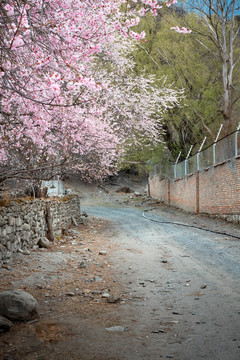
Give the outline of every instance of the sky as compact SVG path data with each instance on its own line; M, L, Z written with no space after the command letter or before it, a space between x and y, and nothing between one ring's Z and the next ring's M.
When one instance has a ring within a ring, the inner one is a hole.
M234 15L240 15L240 0L194 0L179 0L178 2L179 4L182 3L184 8L187 10L192 8L192 5L195 6L195 12L197 8L200 8L201 10L208 7L207 5L212 4L212 5L215 10L222 5L226 4L226 8L225 9L231 10L233 4L235 3L235 8Z

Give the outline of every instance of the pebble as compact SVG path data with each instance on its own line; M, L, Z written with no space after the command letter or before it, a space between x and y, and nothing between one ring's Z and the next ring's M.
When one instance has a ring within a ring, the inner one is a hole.
M94 281L97 282L101 282L104 280L102 278L96 275L95 277L94 275Z
M24 249L22 253L25 255L30 255L30 251L26 249Z
M206 284L202 284L204 285L200 285L202 286L199 288L204 289L208 286Z
M165 331L160 329L158 330L153 330L152 333L164 333Z
M115 303L120 302L120 296L111 296L109 297L108 297L107 301L108 299L108 303Z
M103 293L102 296L102 298L109 298L110 296L110 294L108 293Z
M114 327L106 328L105 329L106 331L113 332L121 332L125 331L125 328L122 326L112 326Z
M91 290L87 289L85 289L84 288L83 293L86 295L90 294Z
M73 292L67 292L66 295L71 297L75 296L75 293Z
M4 264L3 263L2 268L9 270L11 270L11 266L8 264Z
M82 268L87 268L88 267L85 261L81 261L79 267Z
M103 251L99 251L99 255L106 255L107 253L108 252L101 250Z
M168 260L164 259L160 262L165 263L167 263L167 261Z

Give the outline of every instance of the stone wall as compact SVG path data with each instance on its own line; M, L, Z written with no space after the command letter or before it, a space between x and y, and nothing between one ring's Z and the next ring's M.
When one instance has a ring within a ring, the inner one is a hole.
M41 238L45 238L48 231L47 218L47 209L48 207L52 220L52 229L55 236L60 236L64 230L71 226L72 221L80 219L80 200L78 196L70 195L61 198L49 199L38 199L28 200L22 199L10 200L7 205L5 201L0 204L0 267L11 263L12 255L13 253L18 252L28 253L29 249L36 248Z

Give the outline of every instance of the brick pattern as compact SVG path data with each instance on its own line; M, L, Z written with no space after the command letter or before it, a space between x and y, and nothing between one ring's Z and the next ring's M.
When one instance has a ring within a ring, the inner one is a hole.
M180 208L190 212L201 213L216 214L230 219L228 215L233 215L234 221L236 221L236 215L240 215L240 158L239 156L228 161L210 167L201 172L192 174L175 180L161 179L156 175L149 179L150 194L152 197Z
M208 168L208 169L200 174L199 179L199 208L202 213L219 214L240 214L240 158L235 158L227 162L219 164L217 166Z
M196 212L196 175L194 174L195 175L190 175L183 178L177 179L170 184L171 188L171 199L170 204L190 212Z
M171 189L169 189L169 183L168 179L162 178L161 178L157 175L152 176L154 177L150 177L149 182L149 193L152 198L155 198L166 203L169 203L171 196Z

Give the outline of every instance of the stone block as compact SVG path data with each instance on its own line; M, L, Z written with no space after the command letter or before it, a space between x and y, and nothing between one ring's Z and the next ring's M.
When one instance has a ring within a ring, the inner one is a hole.
M22 227L23 230L30 230L30 224L26 223L24 223Z
M15 224L15 218L12 216L10 216L8 221L10 226L14 226Z
M23 222L21 218L19 217L18 217L15 222L16 226L18 227L22 226Z
M1 235L4 239L7 235L7 233L6 229L4 229L1 231Z
M7 235L11 234L14 230L12 226L7 226L5 230L6 230Z

